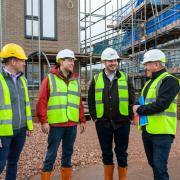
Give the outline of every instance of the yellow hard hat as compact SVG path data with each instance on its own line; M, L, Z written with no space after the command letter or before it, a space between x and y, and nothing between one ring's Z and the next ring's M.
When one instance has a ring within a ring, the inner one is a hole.
M6 44L2 49L0 53L0 57L3 58L15 57L22 60L26 60L28 59L25 53L23 48L20 46L14 43L8 43L10 44Z

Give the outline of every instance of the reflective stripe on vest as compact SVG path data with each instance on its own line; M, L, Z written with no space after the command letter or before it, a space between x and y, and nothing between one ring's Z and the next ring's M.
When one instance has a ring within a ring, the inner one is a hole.
M147 116L148 120L148 125L146 125L146 129L148 133L153 134L176 134L177 120L177 95L173 101L172 101L170 105L165 111L151 115L149 115ZM173 76L166 72L162 74L157 78L155 79L149 88L145 101L145 104L149 104L155 102L157 97L158 97L159 89L164 78L168 76ZM145 89L151 80L150 80L148 81L147 81L141 93L142 96L143 94Z
M13 116L12 111L11 101L10 96L10 92L7 84L2 74L0 72L0 91L1 95L0 102L0 136L9 136L13 135L12 117ZM31 112L29 100L28 91L25 78L21 76L20 78L25 92L24 91L25 96L26 108L26 112L27 126L28 130L33 130L33 126Z
M25 93L25 97L26 109L26 117L27 129L32 131L33 130L33 126L32 117L30 104L27 85L27 81L22 75L20 78L22 82L24 89Z
M49 74L48 76L50 88L50 96L48 102L48 113L47 111L48 117L48 123L51 124L67 122L69 120L76 122L80 121L79 120L79 115L80 95L80 88L79 84L78 79L70 79L68 85L60 78L53 74Z
M118 83L118 87L119 105L119 110L120 114L125 115L123 116L128 116L129 114L128 108L129 104L129 99L128 88L127 79L124 73L120 71L121 77L117 79ZM104 87L103 72L100 73L94 76L95 84L95 96L96 108L97 118L101 118L103 116L104 112L103 94Z

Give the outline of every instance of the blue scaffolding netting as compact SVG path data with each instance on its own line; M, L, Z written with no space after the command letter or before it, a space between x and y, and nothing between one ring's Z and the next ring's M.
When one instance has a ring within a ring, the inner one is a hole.
M165 28L175 22L179 20L180 20L180 4L178 4L174 6L168 9L167 9L158 16L152 18L148 20L145 27L145 31L147 36L152 34L163 28ZM132 44L132 41L137 41L141 39L141 28L139 27L137 27L133 29L133 33L132 33L132 30L127 30L123 38L122 45L125 47L130 46L128 45ZM178 28L177 26L176 28ZM133 34L133 36L131 35Z
M158 31L169 26L175 22L179 22L177 21L180 20L180 4L176 4L174 5L168 6L167 8L162 11L157 14L159 15L155 15L148 19L146 23L145 24L145 31L139 26L134 27L133 30L133 32L131 28L126 30L125 28L124 30L124 34L119 38L116 36L112 41L112 47L119 51L127 49L132 43L134 41L140 41L141 39L144 35L149 36ZM109 46L109 42L108 40L104 40L100 42L99 42L94 45L94 52L96 52L98 54L102 52L103 50L104 49ZM152 3L154 2L157 4L164 3L168 4L170 2L167 0L163 0L165 1L159 0L161 1L156 0L158 1L148 1ZM138 0L136 4L136 6L139 6L145 0ZM176 26L178 27L172 27L175 28L180 28L180 26ZM146 43L143 41L141 41L141 43ZM172 28L170 26L170 28L168 30Z

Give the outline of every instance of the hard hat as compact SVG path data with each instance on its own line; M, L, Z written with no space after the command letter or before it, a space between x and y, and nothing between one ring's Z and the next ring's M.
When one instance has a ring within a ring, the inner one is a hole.
M71 59L75 59L75 57L74 52L68 49L64 49L64 50L59 51L56 57L56 62L59 63L61 59L70 58Z
M101 59L102 61L107 60L114 60L119 58L119 54L118 56L117 51L112 48L107 48L102 52L101 57Z
M0 53L0 57L3 58L15 57L22 60L26 60L28 59L25 53L23 48L22 47L18 45L13 43L8 43L10 44L6 44L2 49Z
M144 54L143 63L144 64L148 62L150 62L159 61L165 63L166 61L166 56L165 55L161 50L157 49L153 49L148 51Z

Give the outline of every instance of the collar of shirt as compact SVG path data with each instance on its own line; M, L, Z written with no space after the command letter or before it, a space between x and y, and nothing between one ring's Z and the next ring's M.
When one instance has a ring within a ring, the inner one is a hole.
M15 84L17 79L22 73L21 72L16 74L17 75L13 75L9 70L4 67L4 70L13 80Z
M107 77L110 81L111 82L112 82L116 74L117 70L113 73L112 74L108 74L105 70L105 73Z

